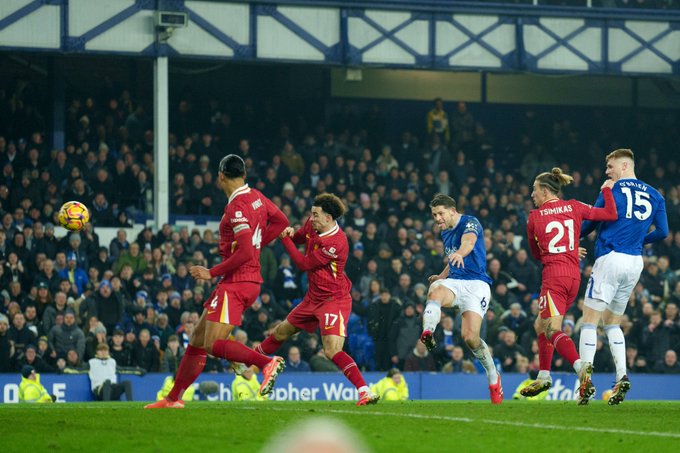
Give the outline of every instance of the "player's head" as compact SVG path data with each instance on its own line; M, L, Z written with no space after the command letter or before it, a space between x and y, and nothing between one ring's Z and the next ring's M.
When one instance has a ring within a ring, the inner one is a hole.
M449 196L440 193L435 195L430 204L431 212L434 219L441 230L451 228L455 225L457 211L456 210L456 203L454 199Z
M312 227L317 231L321 233L327 231L334 226L336 220L344 214L346 210L344 204L339 197L333 194L325 193L316 196L311 210L312 212L311 217Z
M606 156L606 175L615 182L622 178L630 177L634 177L634 155L631 149L618 149L613 151Z
M222 182L225 179L230 180L241 179L245 179L246 176L245 163L240 156L233 154L229 154L220 161L219 168L218 180Z
M573 177L562 172L561 168L554 167L551 172L544 172L538 175L535 180L533 186L533 190L531 195L535 205L539 207L548 200L556 198L561 191L561 187L569 184L573 181Z

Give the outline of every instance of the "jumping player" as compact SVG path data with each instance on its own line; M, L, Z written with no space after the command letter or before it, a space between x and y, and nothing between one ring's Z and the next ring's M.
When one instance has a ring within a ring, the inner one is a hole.
M358 406L377 403L379 397L371 392L354 360L342 350L347 332L347 325L351 313L352 301L350 294L351 283L344 272L349 250L347 237L336 221L344 214L345 208L341 200L334 194L320 194L315 198L311 212L311 216L304 225L296 232L289 226L281 235L283 245L293 261L300 270L308 273L309 289L302 302L291 311L285 320L276 327L273 334L267 338L257 347L257 351L264 354L272 354L291 336L302 330L310 332L320 329L324 351L327 358L333 361L359 392ZM306 244L305 256L297 250L296 244Z
M429 277L430 285L426 307L423 314L423 331L420 339L431 352L436 346L433 333L441 317L441 307L459 306L462 313L462 337L475 356L479 359L486 372L492 404L502 404L503 394L500 377L487 344L480 337L481 324L489 305L491 279L486 273L486 254L483 237L483 229L477 218L456 212L456 202L451 197L438 193L430 203L432 215L440 229L449 263L440 274Z
M539 300L540 315L536 320L535 327L538 335L539 359L539 373L537 379L519 391L524 396L531 397L549 389L552 384L550 370L554 348L573 366L580 379L579 398L589 398L595 390L591 380L592 364L580 359L572 340L562 332L563 317L570 307L577 295L581 277L579 262L578 240L583 219L600 220L615 220L617 215L611 189L613 183L607 180L602 186L602 194L605 201L604 208L596 208L574 200L563 200L558 196L562 186L572 183L573 177L563 173L560 168L553 168L551 172L544 172L537 176L533 185L532 198L537 209L531 210L527 225L527 234L532 255L543 264L541 290Z
M595 261L586 292L579 350L583 360L592 361L595 355L597 338L596 327L602 318L616 368L616 382L611 396L608 400L608 405L616 405L622 402L631 385L626 372L626 349L624 335L620 327L620 321L630 296L643 270L642 249L644 245L667 238L669 230L664 198L657 190L636 178L633 152L629 149L617 149L606 156L606 174L614 184L612 190L618 213L618 221L600 223L595 250ZM588 234L599 225L592 222L584 222L581 237ZM603 201L600 195L594 206L601 206ZM653 224L656 229L648 231Z
M204 304L204 309L178 369L174 386L166 398L148 405L144 408L184 408L184 402L180 399L185 389L192 384L204 368L207 354L248 365L254 365L263 370L263 381L259 392L264 395L270 392L278 375L285 365L282 357L271 358L258 353L238 342L228 339L235 326L241 325L242 314L258 297L262 280L259 261L260 248L273 240L287 227L288 221L284 214L269 200L257 190L248 187L245 181L246 174L244 161L238 155L230 154L222 159L219 166L218 183L229 199L219 226L221 263L210 269L200 266L192 266L190 270L192 276L198 280L210 280L221 277L215 288Z

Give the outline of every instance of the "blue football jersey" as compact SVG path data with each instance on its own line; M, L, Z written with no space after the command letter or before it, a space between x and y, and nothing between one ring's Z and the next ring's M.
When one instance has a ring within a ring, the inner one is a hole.
M466 280L482 280L492 285L492 280L486 273L486 252L483 237L483 229L477 218L467 215L462 215L458 223L454 228L443 230L441 234L445 249L446 257L455 252L460 248L462 235L469 233L475 233L478 238L472 251L463 259L464 267L454 267L449 262L449 273L448 278Z
M581 236L587 236L594 228L599 227L595 250L595 259L612 251L632 255L642 255L643 245L663 239L668 235L668 223L664 198L656 189L637 179L629 178L621 179L614 184L612 191L617 206L618 220L610 222L595 222L587 221L583 222ZM598 207L604 206L603 197L601 193L594 205ZM655 225L655 230L649 233L649 230L651 225Z

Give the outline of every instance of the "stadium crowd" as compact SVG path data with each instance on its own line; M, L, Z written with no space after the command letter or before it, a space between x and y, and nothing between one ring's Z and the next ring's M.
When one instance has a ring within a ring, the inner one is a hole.
M525 372L539 368L534 326L541 270L527 252L526 219L533 206L529 196L534 176L559 164L575 177L564 196L593 203L603 179L604 156L619 143L638 151L637 174L665 194L671 233L666 240L645 249L645 270L630 300L624 322L630 372L680 373L680 314L680 181L676 160L680 131L678 113L636 113L627 124L618 124L597 108L590 111L580 126L560 116L546 117L533 110L524 111L516 135L499 137L477 119L464 102L446 104L438 98L422 120L396 137L386 136L384 115L377 104L364 112L350 105L338 105L324 122L309 128L304 121L283 120L270 105L245 104L228 109L214 99L204 104L185 96L172 108L170 142L171 214L220 217L227 200L214 183L217 163L228 152L239 153L248 165L248 182L278 204L294 226L305 221L315 194L330 191L341 196L349 209L342 223L352 246L346 271L352 282L353 309L347 346L361 368L372 370L398 369L474 373L481 369L460 339L461 318L456 310L443 309L443 321L435 333L439 349L430 354L418 340L429 275L439 273L445 264L442 244L430 218L428 203L437 192L454 196L460 212L477 216L484 227L488 274L493 278L492 300L481 331L503 371ZM129 236L130 219L152 213L154 176L152 116L125 90L72 100L66 112L66 148L60 151L48 148L44 118L30 101L30 90L4 90L0 110L0 372L15 372L30 364L39 372L82 373L100 343L106 343L119 366L172 373L176 370L211 287L193 282L187 270L193 264L212 266L219 260L217 233L163 225L159 232L146 227L135 237ZM253 346L264 339L306 292L306 282L278 241L261 251L263 283L261 296L247 313L234 339ZM289 372L335 370L335 365L324 357L318 335L303 333L285 344ZM70 233L55 225L57 208L66 200L78 200L89 206L93 220L79 233ZM582 290L563 324L564 333L578 337L584 289L591 271L594 235L581 241L589 254L583 261ZM597 373L614 370L606 337L600 331L595 362ZM100 244L97 228L119 227L115 240ZM226 364L210 358L207 372L223 372ZM552 369L568 369L557 354Z

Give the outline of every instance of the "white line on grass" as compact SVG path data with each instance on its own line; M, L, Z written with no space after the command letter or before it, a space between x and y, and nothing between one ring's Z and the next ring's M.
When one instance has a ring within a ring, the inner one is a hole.
M559 425L548 425L537 423L530 423L500 420L477 420L464 417L436 416L408 413L370 412L329 409L325 409L322 411L316 411L322 414L328 413L356 415L391 416L417 419L440 420L467 423L477 423L530 428L552 430L575 431L615 434L672 438L680 438L680 433L659 432L651 431L638 431L609 428L600 428ZM309 412L309 409L293 409L269 407L267 410L289 412ZM250 410L261 409L261 407L246 407L236 408L232 409L241 409Z

